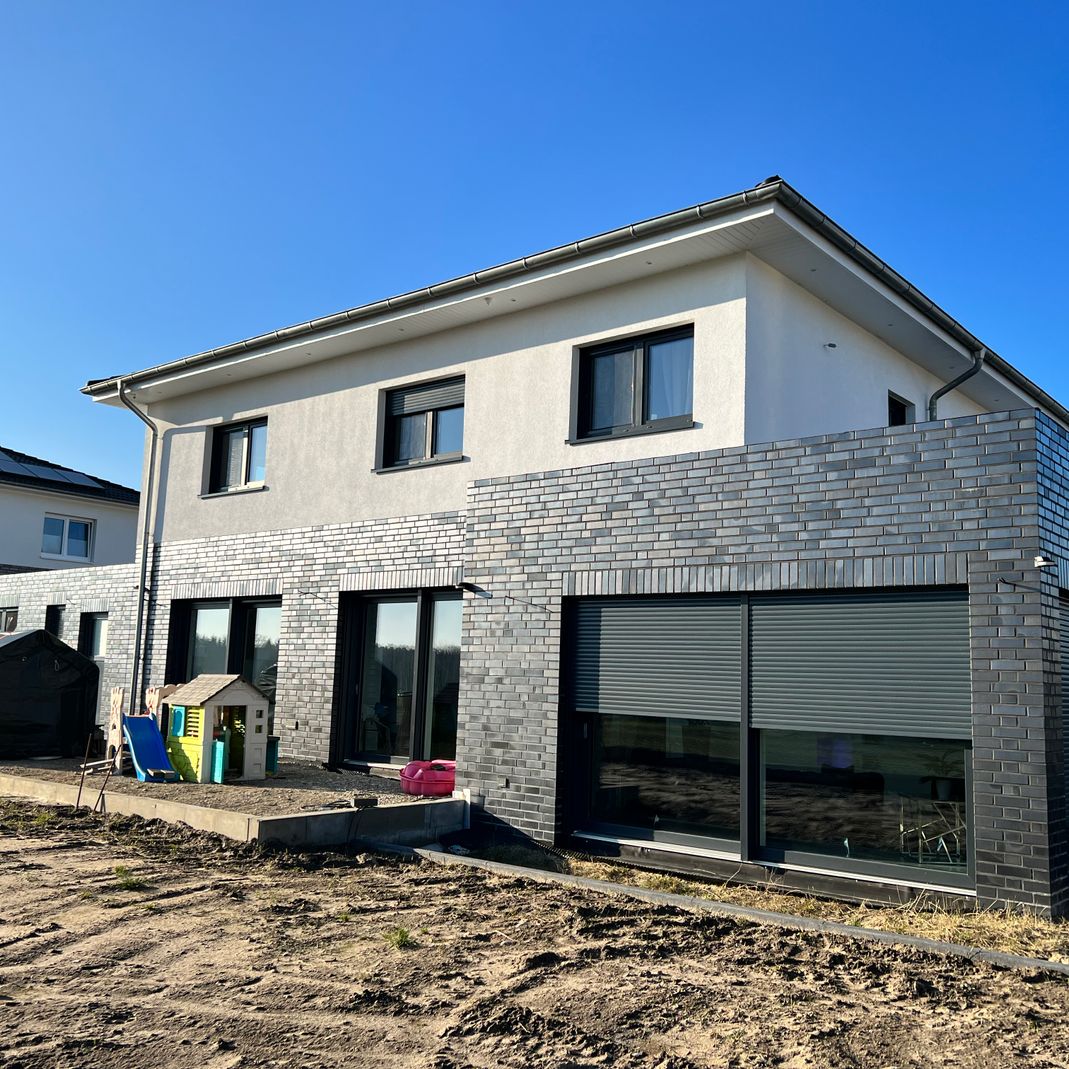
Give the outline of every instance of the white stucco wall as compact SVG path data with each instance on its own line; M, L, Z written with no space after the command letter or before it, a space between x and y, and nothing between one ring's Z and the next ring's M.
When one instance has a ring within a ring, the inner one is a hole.
M755 257L746 256L746 443L755 443L886 426L888 391L915 403L918 420L925 420L928 397L946 381L933 375ZM941 399L938 414L943 418L977 414L986 410L959 389ZM827 342L835 342L835 349L824 348Z
M743 434L744 258L736 256L438 334L152 405L149 413L162 426L161 492L155 538L176 540L247 531L278 530L315 524L463 509L467 484L476 479L741 444ZM580 344L683 324L695 325L694 428L621 440L568 445L573 350ZM464 463L374 473L378 390L453 372L466 375ZM203 499L210 426L255 415L268 417L266 491Z
M46 514L93 521L94 532L91 565L123 564L134 560L137 528L137 508L95 499L0 484L0 564L46 569L85 567L86 561L68 561L42 556L41 550L44 519Z

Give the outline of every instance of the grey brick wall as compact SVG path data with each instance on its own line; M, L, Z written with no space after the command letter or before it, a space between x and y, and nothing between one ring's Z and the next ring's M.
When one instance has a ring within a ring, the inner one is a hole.
M976 880L979 898L1050 910L1061 902L1060 872L1049 864L1050 803L1063 790L1050 753L1053 738L1049 614L1031 562L1040 545L1036 415L1030 411L958 419L884 431L851 432L803 440L482 481L470 490L465 552L469 578L492 593L492 599L471 599L465 618L459 760L465 784L486 798L487 813L545 841L559 832L557 726L561 597L577 594L755 591L968 583L972 636Z
M970 594L974 712L973 757L976 874L979 899L1058 911L1069 906L1057 619L1058 575L1036 573L1031 560L1039 551L1069 556L1068 446L1065 431L1030 410L864 432L486 480L469 487L468 511L164 544L153 553L146 681L164 682L168 624L173 600L275 595L283 598L277 724L286 754L315 759L328 757L334 686L339 598L345 591L447 586L463 578L486 588L491 598L468 597L464 620L458 757L462 784L485 796L487 813L542 841L561 830L558 791L558 692L563 598L590 594L789 590L967 584ZM130 657L136 565L0 577L0 604L19 604L24 625L41 624L47 603L102 607L111 613L114 649ZM129 678L116 656L116 682Z
M281 595L283 607L275 726L283 755L318 760L328 759L334 690L340 592L354 590L389 590L452 585L462 577L463 518L458 512L263 533L259 535L166 543L157 549L150 621L146 677L150 683L164 682L171 603L175 600Z
M109 620L108 654L103 666L102 677L104 700L97 712L97 723L105 722L107 697L112 687L119 686L129 689L138 574L136 564L130 564L61 570L35 571L0 576L0 606L18 606L20 630L44 627L46 607L50 605L65 605L60 637L71 646L77 646L80 614L84 613L107 612Z

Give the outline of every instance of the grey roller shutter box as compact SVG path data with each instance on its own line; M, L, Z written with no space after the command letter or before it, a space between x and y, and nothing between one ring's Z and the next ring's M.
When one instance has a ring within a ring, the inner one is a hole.
M387 401L387 410L389 415L394 416L417 413L437 409L460 406L464 405L464 377L413 386L390 391Z
M735 597L705 598L584 600L576 603L575 636L572 670L572 698L575 710L605 714L663 716L739 722L741 698L741 629L740 600Z
M963 591L804 595L753 598L750 611L751 653L751 722L754 727L806 731L969 739L971 735L971 686L967 592Z

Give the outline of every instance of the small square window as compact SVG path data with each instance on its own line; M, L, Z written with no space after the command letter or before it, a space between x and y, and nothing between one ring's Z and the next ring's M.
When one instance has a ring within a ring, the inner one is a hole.
M18 607L5 607L0 609L0 634L7 634L16 631L18 627Z
M463 449L464 411L464 378L460 377L386 391L384 401L385 408L380 467L401 467L433 460L460 458Z
M41 552L42 556L84 561L91 560L94 526L93 521L68 517L47 515L44 519L42 534Z
M215 428L212 435L211 473L209 483L209 492L216 493L262 485L265 480L267 421L261 420Z
M916 421L916 406L911 402L889 391L888 396L888 426L899 426L910 425Z
M684 328L586 348L578 353L578 368L575 439L590 439L657 430L682 429L693 425L693 329Z

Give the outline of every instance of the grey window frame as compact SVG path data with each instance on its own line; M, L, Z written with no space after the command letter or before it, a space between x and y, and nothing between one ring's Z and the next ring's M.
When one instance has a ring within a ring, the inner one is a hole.
M250 480L249 476L252 430L257 427L267 428L268 420L266 416L262 416L213 426L210 433L207 466L206 490L202 496L213 496L244 492L265 488L266 478L259 480ZM226 435L238 431L243 432L241 482L231 486L224 486L220 483L223 443ZM265 444L265 470L266 468L266 442Z
M887 399L888 407L888 420L887 425L892 427L897 426L910 426L916 422L916 404L910 401L904 397L892 391L888 391ZM893 402L903 406L905 418L902 422L892 422L891 417L891 406Z
M11 633L16 631L18 626L19 607L17 606L6 606L0 607L0 633Z
M439 412L460 408L465 414L465 432L466 428L466 376L455 374L379 390L375 464L372 471L377 474L443 464L460 462L466 460L462 445L460 450L446 453L434 453ZM431 404L407 414L426 413L424 451L424 456L403 460L396 460L392 457L394 433L398 416L390 411L393 398L413 391L432 390L437 387L446 388L458 384L461 388L463 398L460 404Z
M567 444L573 445L632 436L693 428L693 345L691 363L692 411L685 415L649 420L645 416L647 404L646 373L649 345L688 338L693 342L695 334L693 323L679 326L613 339L576 347L573 353L570 430ZM604 431L591 431L588 424L591 399L591 376L595 357L624 352L631 350L633 383L631 421L627 424Z

